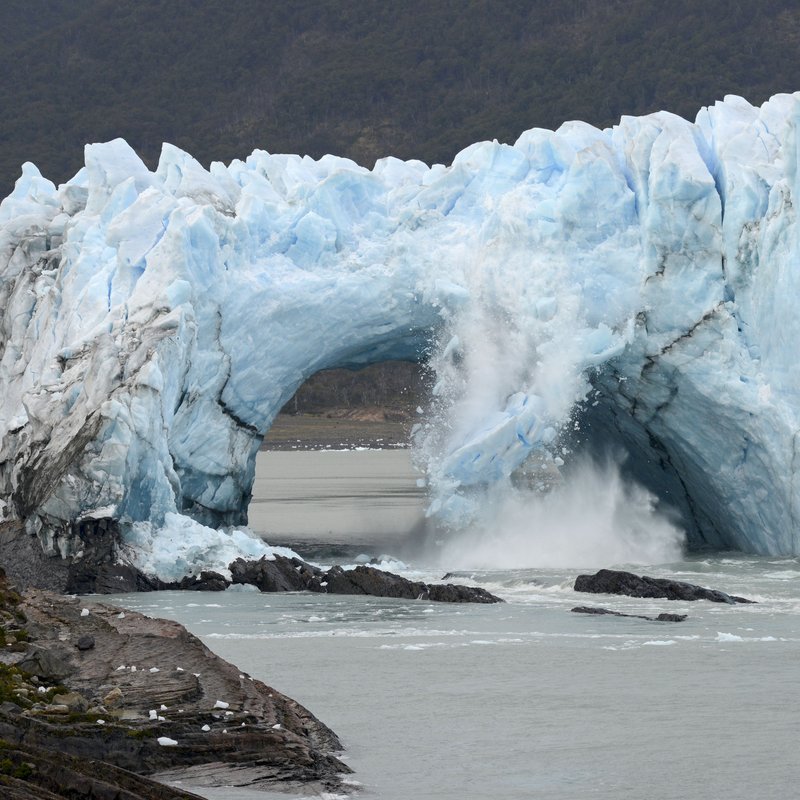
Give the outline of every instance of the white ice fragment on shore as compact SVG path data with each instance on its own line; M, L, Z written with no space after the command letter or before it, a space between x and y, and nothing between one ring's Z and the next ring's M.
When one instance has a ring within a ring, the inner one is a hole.
M158 716L157 717L157 721L162 722L166 721L165 717L164 717L160 715Z
M160 710L163 711L169 710L168 709L168 707L166 705L162 704L160 706Z
M89 616L90 612L88 608L82 608L80 616L83 617Z
M124 619L126 615L125 614L124 612L120 612L117 616L118 619Z
M97 719L96 722L99 725L105 725L105 720L101 719Z
M135 665L131 665L130 670L131 672L135 672L137 671L137 667Z
M150 674L151 673L156 673L160 671L159 668L155 667L153 667L149 669Z
M214 705L215 710L216 709L228 709L230 704L229 703L225 701L217 700Z
M165 736L161 736L163 737L158 737L157 741L160 746L177 746L178 742L175 740Z
M205 732L209 732L211 729L209 725L208 724L204 724L201 729L201 730Z
M158 715L156 710L155 709L151 709L148 713L149 713L149 719L154 721L157 720Z
M225 716L232 716L234 712L230 711L225 711Z
M276 724L272 726L272 729L277 730L281 729L281 724Z
M183 672L184 670L183 668L178 666L177 668L176 666L176 671Z
M47 691L46 687L42 686L40 686L37 688L37 692L40 694L45 694Z
M117 667L116 671L122 671L127 669L126 664L125 666L124 664Z

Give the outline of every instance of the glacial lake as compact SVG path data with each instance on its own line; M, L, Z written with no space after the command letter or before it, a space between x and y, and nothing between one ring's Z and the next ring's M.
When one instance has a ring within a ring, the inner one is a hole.
M483 800L505 798L659 800L702 797L747 800L792 797L800 784L798 701L800 689L800 559L757 558L731 554L700 554L672 564L635 568L638 572L687 580L758 600L756 605L669 602L579 594L570 588L580 569L527 568L462 572L452 579L481 584L508 602L490 606L455 605L374 598L228 591L223 593L163 592L102 598L148 614L178 619L221 656L302 703L337 732L346 748L343 758L361 788L355 797L389 800ZM407 553L399 570L414 578L441 579L442 570L406 548L408 531L418 528L424 502L405 451L260 453L251 525L327 564L329 557ZM663 610L690 615L684 623L662 623L618 617L593 617L569 612L576 605L599 605L628 613L654 615ZM188 788L218 800L285 799L291 795L226 788Z

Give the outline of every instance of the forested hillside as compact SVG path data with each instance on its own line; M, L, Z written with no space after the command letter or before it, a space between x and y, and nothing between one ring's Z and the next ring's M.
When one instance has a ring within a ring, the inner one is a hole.
M83 143L123 136L153 165L165 139L187 150L204 162L244 156L255 148L320 155L331 151L369 166L382 155L446 162L463 146L486 137L512 142L522 131L533 126L554 127L576 117L604 127L625 114L639 114L663 108L692 118L699 107L734 92L758 104L775 92L800 89L800 5L794 0L674 0L668 4L654 0L310 0L2 0L0 10L0 195L8 192L24 160L33 160L52 180L64 181L81 165Z

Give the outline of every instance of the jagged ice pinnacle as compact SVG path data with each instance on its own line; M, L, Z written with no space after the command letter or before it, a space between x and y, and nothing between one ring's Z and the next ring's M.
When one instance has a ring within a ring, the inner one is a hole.
M415 436L417 459L427 473L433 515L455 527L468 521L485 493L526 467L567 469L574 450L610 441L628 452L627 469L680 513L691 543L763 553L800 553L797 435L800 419L799 231L797 219L799 95L777 95L758 109L736 96L701 111L694 124L663 111L601 131L581 122L524 133L514 145L482 142L460 152L450 167L382 158L371 171L332 155L318 160L256 151L245 160L204 169L190 156L167 144L152 174L123 140L86 146L86 167L58 189L28 163L10 196L0 204L0 498L5 519L24 519L47 553L78 556L74 523L103 517L120 521L125 538L122 555L149 572L191 571L196 562L219 563L232 552L261 553L265 546L245 534L213 529L245 525L256 452L276 413L308 376L324 368L428 356L437 376L432 405Z

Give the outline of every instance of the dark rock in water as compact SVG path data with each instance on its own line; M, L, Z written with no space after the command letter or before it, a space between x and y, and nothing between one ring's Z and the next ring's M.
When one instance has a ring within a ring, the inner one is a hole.
M84 651L93 649L95 646L95 640L93 636L89 635L84 635L77 639L76 646L78 650Z
M611 615L615 616L642 619L650 621L658 621L677 622L684 621L688 615L666 613L662 613L655 617L640 615L628 614L599 607L592 607L581 606L570 609L572 612L593 615Z
M333 594L364 595L414 600L428 600L442 602L498 603L503 601L481 588L448 584L442 585L412 581L392 573L364 565L348 570L336 565L326 572L297 558L288 558L276 555L273 560L261 559L257 561L238 559L230 564L233 584L252 584L264 592L297 591L303 590Z
M331 594L362 595L408 599L422 599L427 587L419 582L413 582L389 572L385 572L369 566L359 566L354 569L345 571L338 565L329 570L326 576L327 592Z
M627 572L603 569L592 575L579 575L575 581L574 590L579 592L619 594L642 598L661 598L671 600L694 601L703 599L715 602L732 604L737 603L753 603L753 601L714 590L679 581L637 575Z
M270 560L266 556L256 561L250 561L240 558L229 564L233 584L249 584L255 586L264 592L301 591L305 590L322 591L321 582L324 573L319 569L297 558L289 558L277 554Z
M497 603L504 601L481 588L448 584L442 585L411 581L398 575L368 566L359 566L354 569L345 571L339 566L331 568L325 577L328 594L361 594L374 596L449 602Z
M198 576L188 576L183 578L174 588L185 590L204 591L224 591L230 585L230 581L220 574L212 571L204 571Z
M427 591L428 595L427 599L439 602L446 602L461 603L465 602L478 603L495 603L504 602L501 598L494 596L483 588L452 584L430 584Z

